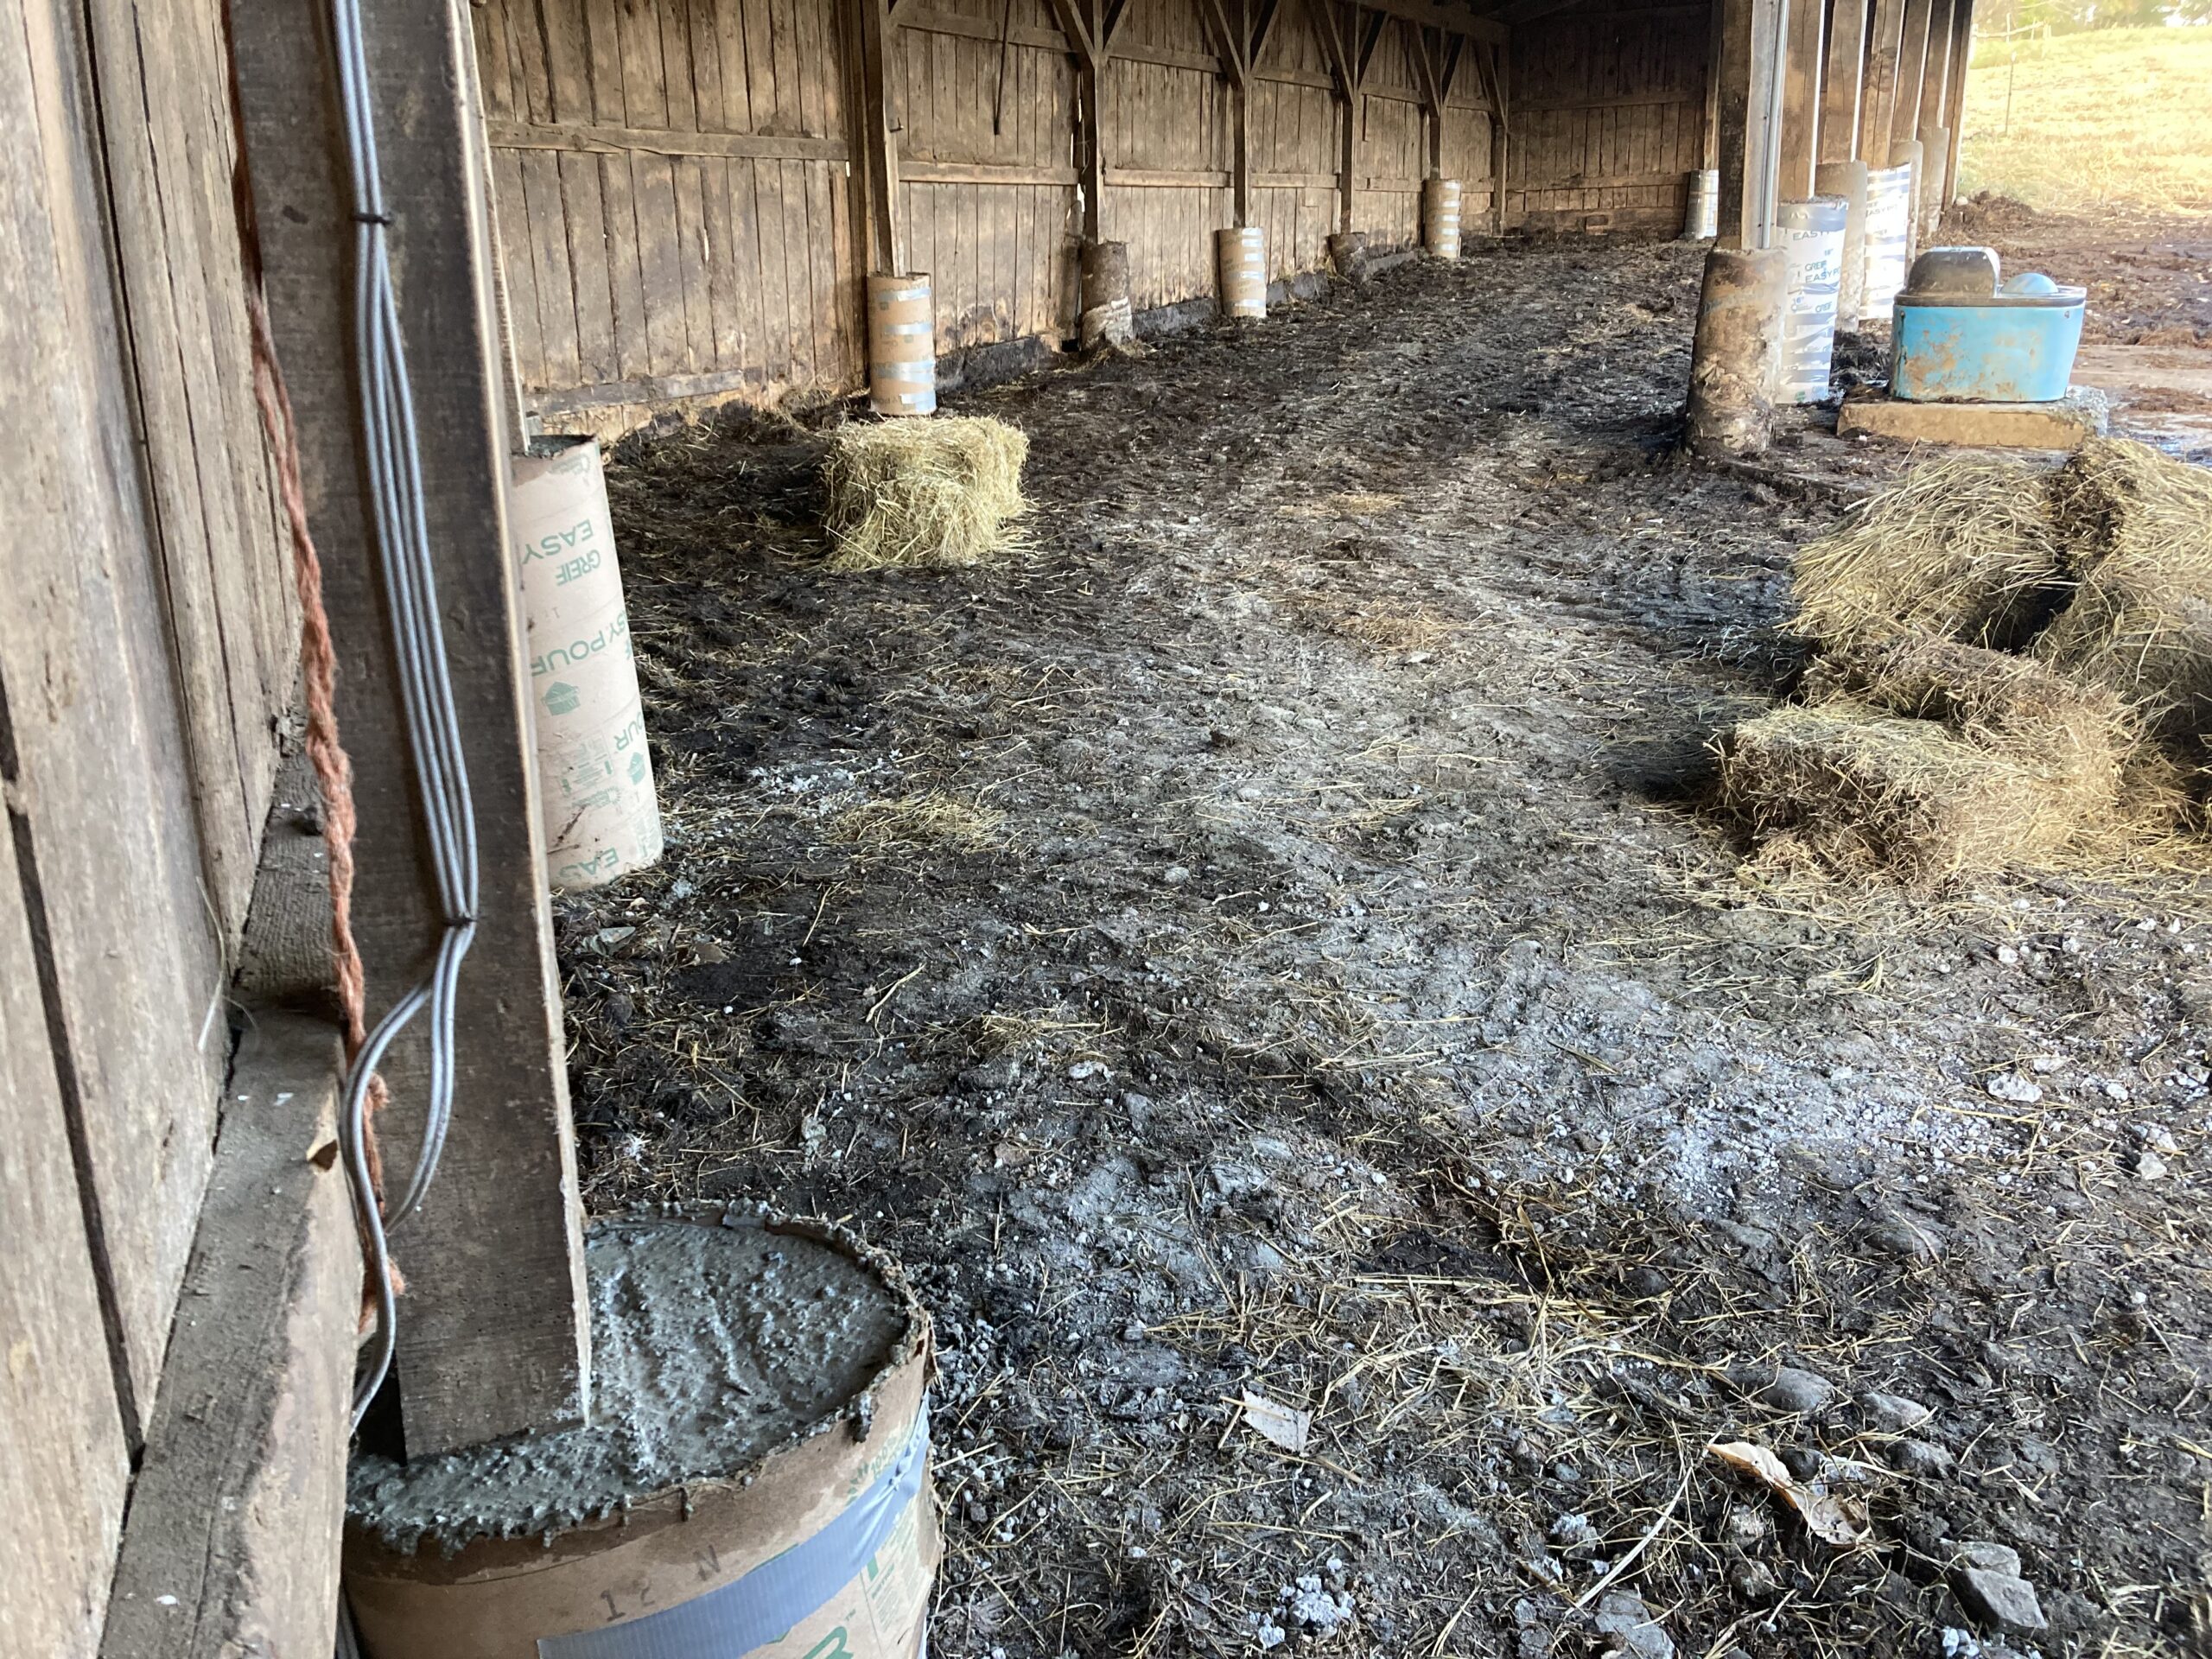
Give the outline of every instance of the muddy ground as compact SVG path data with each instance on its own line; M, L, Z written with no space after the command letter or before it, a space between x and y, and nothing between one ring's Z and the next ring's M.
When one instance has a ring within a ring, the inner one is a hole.
M1000 569L825 575L812 431L766 426L637 446L612 479L671 846L660 868L559 908L588 1201L705 1196L843 1218L909 1265L942 1343L934 1416L949 1540L931 1642L945 1656L1250 1653L1284 1644L1348 1655L2181 1654L2205 1643L2212 1362L2212 901L2183 864L1991 880L1928 898L1762 871L1706 802L1713 734L1789 690L1800 654L1779 632L1791 551L1904 461L1795 416L1763 476L1680 464L1673 453L1700 255L1586 242L1491 248L1283 312L950 400L1030 434L1028 545ZM1866 1542L1838 1548L1706 1448L1754 1441L1843 1498ZM1958 1572L1967 1543L2013 1549L2047 1626L2005 1635Z

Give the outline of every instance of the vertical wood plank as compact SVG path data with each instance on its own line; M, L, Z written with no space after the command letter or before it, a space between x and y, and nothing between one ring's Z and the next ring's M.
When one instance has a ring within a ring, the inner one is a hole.
M455 1064L459 1100L437 1184L396 1242L410 1281L399 1332L398 1371L408 1449L423 1453L579 1419L588 1404L588 1357L578 1203L543 857L538 843L524 651L504 514L508 448L497 393L483 208L469 176L453 12L442 0L387 0L365 19L385 169L407 185L392 232L403 334L412 361L429 522L483 858L476 944L460 976ZM371 569L349 355L353 221L337 167L333 95L316 33L298 29L286 0L236 0L237 68L257 209L268 259L270 319L302 420L303 480L339 652L339 716L354 763L359 884L380 900L357 912L372 1009L390 1005L435 938L399 720L391 696L394 646ZM414 1144L426 1068L418 1026L387 1060L393 1146Z
M1784 90L1779 181L1780 197L1784 200L1810 198L1813 191L1814 170L1817 157L1821 109L1821 0L1790 0L1785 23Z
M1866 35L1872 0L1833 0L1824 62L1818 160L1834 162L1851 160L1857 155L1859 119L1864 86Z
M0 607L0 704L4 704L7 812L29 922L42 951L41 982L57 1083L67 1113L123 1424L135 1438L149 1410L211 1151L215 1101L227 1047L219 940L207 912L195 817L184 798L194 753L180 741L184 712L165 636L160 565L168 524L144 513L136 397L174 394L189 361L173 336L142 332L133 314L119 311L104 231L92 111L79 104L82 48L47 0L26 0L3 51L11 137L0 173L10 197L2 340L24 398L10 432L22 442L16 476L31 485L18 509L10 559L10 604ZM116 246L138 278L162 275L168 249L142 225L117 223Z

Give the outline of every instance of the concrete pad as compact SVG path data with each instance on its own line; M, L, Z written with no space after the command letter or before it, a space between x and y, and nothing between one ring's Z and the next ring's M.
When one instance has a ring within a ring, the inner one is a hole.
M2087 437L2104 435L2109 426L2107 403L2101 391L2075 385L2063 400L2043 404L2024 404L1910 402L1865 392L1852 394L1842 404L1836 429L1840 436L1860 433L1891 440L1976 447L2065 450L2077 449Z

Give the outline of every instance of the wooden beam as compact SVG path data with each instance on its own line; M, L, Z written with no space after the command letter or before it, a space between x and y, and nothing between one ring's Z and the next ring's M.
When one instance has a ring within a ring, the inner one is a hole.
M1443 119L1443 103L1438 60L1441 50L1440 41L1430 29L1403 22L1408 57L1414 74L1422 120L1425 177L1441 177L1441 136Z
M1250 136L1249 129L1251 0L1202 0L1202 11L1219 41L1224 65L1224 76L1230 83L1232 223L1242 228L1249 223L1251 202Z
M141 1470L134 1484L100 1649L105 1659L209 1659L235 1654L321 1654L335 1628L355 1332L362 1263L334 1137L340 1058L339 1033L329 1021L263 1008L246 1029L226 1088L221 1134ZM327 962L327 890L320 955ZM311 895L322 870L305 870Z
M1844 162L1856 157L1859 113L1864 85L1866 42L1872 0L1833 0L1823 67L1818 159L1823 162Z
M1952 42L1948 60L1948 88L1946 99L1946 120L1948 134L1940 187L1942 205L1947 208L1957 197L1959 161L1964 122L1964 92L1971 55L1974 0L1955 0L1952 19Z
M1887 140L1891 149L1916 138L1933 0L1906 0L1902 39L1897 60L1897 67Z
M1929 28L1926 39L1915 136L1944 127L1949 78L1949 56L1952 42L1952 16L1954 0L1930 0ZM1926 157L1931 179L1937 175L1938 157Z
M1353 89L1356 92L1363 87L1370 70L1374 55L1389 16L1387 13L1374 11L1364 19L1354 65ZM1355 5L1354 10L1356 15L1363 8Z
M411 365L429 534L472 790L482 874L474 948L458 976L453 1121L438 1178L422 1209L393 1239L410 1288L401 1301L397 1372L408 1451L422 1454L580 1420L588 1405L588 1342L572 1133L533 761L528 668L505 513L509 441L499 414L484 201L469 168L454 11L444 0L389 0L365 11L366 61L372 65L402 336ZM355 925L366 964L372 1019L416 981L440 931L396 686L397 655L378 582L353 359L355 207L345 174L333 76L321 29L304 28L292 0L232 0L231 35L272 331L298 416L304 490L338 655L338 721L352 756L359 817ZM383 1130L392 1179L404 1181L420 1135L429 1058L419 1021L391 1052L383 1070L393 1090Z
M1703 123L1700 139L1700 166L1707 170L1716 169L1719 164L1719 100L1724 48L1724 28L1728 14L1721 0L1710 0L1710 25L1705 67Z
M1249 60L1251 65L1256 66L1272 34L1275 23L1281 13L1281 0L1262 0L1255 11L1249 37Z
M1875 169L1888 167L1892 113L1897 97L1899 58L1904 39L1906 0L1871 0L1857 155Z
M1821 0L1791 0L1784 48L1784 89L1778 185L1780 200L1809 199L1813 192L1821 109Z
M1439 3L1433 0L1363 0L1363 9L1493 44L1504 44L1509 32L1501 22L1471 9Z
M1763 248L1770 241L1778 176L1783 54L1787 22L1786 0L1722 0L1720 53L1717 67L1717 134L1719 182L1719 246Z
M1105 186L1105 160L1101 118L1100 85L1110 24L1102 0L1053 0L1053 11L1072 48L1075 59L1075 124L1077 136L1077 161L1082 199L1082 237L1088 242L1103 240L1103 201Z
M1502 235L1504 226L1504 207L1510 137L1507 95L1509 73L1505 47L1494 45L1478 57L1478 67L1487 67L1491 116L1490 162L1491 168L1489 217L1492 235Z
M1439 95L1440 104L1450 98L1467 41L1464 35L1453 35L1448 38L1439 76Z
M899 209L899 111L890 65L898 48L899 23L893 9L893 0L858 0L861 95L855 112L864 165L863 185L868 197L871 270L883 274L905 276L906 265Z

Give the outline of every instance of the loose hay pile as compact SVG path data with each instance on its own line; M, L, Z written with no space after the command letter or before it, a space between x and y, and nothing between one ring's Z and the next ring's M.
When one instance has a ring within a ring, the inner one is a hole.
M1795 630L1824 648L1803 683L1804 701L1740 726L1721 746L1721 798L1784 857L1808 851L1821 864L1857 872L1878 866L1918 887L2170 828L2183 804L2176 761L2202 766L2202 734L2212 727L2212 474L2130 442L2094 441L2056 473L2040 475L2006 462L1949 461L1920 468L1836 534L1806 547L1798 563Z
M1029 446L1021 431L988 417L943 417L848 425L835 433L824 466L829 531L836 546L827 568L851 571L893 567L954 567L972 565L1012 545L1008 525L1028 507L1020 483Z
M2063 595L2062 552L2033 472L2012 463L1965 460L1925 465L1871 503L1841 530L1806 546L1798 556L1794 589L1799 609L1793 628L1806 638L1828 642L1909 634L1932 635L1999 647L2019 643Z
M2139 708L2145 721L2162 736L2190 747L2212 722L2212 471L2177 461L2139 442L2104 439L2088 443L2052 480L2051 512L2081 574L2075 599L2035 643L2037 655L2069 674L2111 688Z

